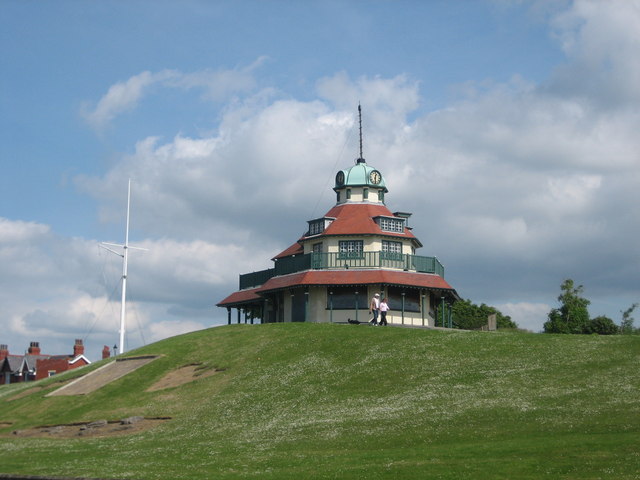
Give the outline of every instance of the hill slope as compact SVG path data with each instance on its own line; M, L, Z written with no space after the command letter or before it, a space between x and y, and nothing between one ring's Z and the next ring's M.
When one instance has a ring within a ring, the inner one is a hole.
M0 387L0 444L3 452L0 473L147 479L268 478L286 479L315 478L520 478L632 479L640 472L640 401L637 388L640 383L640 336L569 336L422 330L339 325L299 324L231 325L171 338L127 354L163 356L88 395L45 397L61 378L46 379L43 390L35 391L24 385ZM126 436L69 439L21 438L10 431L34 426L119 419L136 415L173 418L149 430ZM193 363L200 378L177 387L157 389L157 383L170 372Z

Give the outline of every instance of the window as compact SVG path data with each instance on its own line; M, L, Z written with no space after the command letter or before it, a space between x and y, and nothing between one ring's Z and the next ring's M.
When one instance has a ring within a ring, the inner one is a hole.
M348 240L346 241L339 241L339 258L361 258L363 255L363 240Z
M322 242L320 242L312 245L312 251L315 253L322 253L323 250L323 246Z
M404 292L404 312L420 312L420 298L419 291L414 289L403 289L399 287L393 287L389 286L387 296L389 301L388 303L391 310L402 311L402 297Z
M378 190L378 201L383 202L384 202L384 191L382 190Z
M322 233L324 230L324 220L317 220L315 221L309 222L309 235L316 235Z
M400 242L383 240L382 245L381 260L392 260L401 261L403 260L402 249L402 243Z
M383 240L382 243L382 250L383 252L394 253L402 253L402 243L400 242Z
M368 194L369 190L368 188L364 188L363 191L363 199L366 200L368 199Z
M368 309L368 301L366 297L366 285L361 287L327 287L327 309L355 309L357 304L357 309Z
M351 197L351 189L347 189L346 192L346 198L348 201Z
M384 231L400 233L404 232L404 219L384 217L378 217L377 221L381 229Z

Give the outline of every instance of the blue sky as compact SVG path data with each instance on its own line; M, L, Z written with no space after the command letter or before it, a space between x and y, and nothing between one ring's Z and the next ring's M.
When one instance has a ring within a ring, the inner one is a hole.
M637 244L639 187L640 13L638 1L326 1L214 1L4 1L0 3L0 261L0 317L6 325L1 342L20 352L33 339L56 354L81 337L96 351L117 341L117 261L95 247L99 241L122 242L127 178L133 178L131 239L150 251L131 256L130 275L132 330L128 347L225 321L226 312L212 306L237 287L237 274L268 267L270 258L298 238L307 221L332 207L330 179L358 155L354 121L358 102L363 103L366 159L386 175L391 209L413 211L413 230L423 243L422 255L437 255L447 268L447 278L463 297L498 306L524 327L539 331L565 277L584 285L593 316L605 313L619 323L620 311L640 299L640 253Z

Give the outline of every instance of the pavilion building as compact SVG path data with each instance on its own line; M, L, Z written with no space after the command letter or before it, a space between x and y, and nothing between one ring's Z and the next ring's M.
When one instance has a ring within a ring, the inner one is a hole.
M383 174L364 160L361 154L352 167L336 172L335 183L336 204L323 216L309 220L306 233L288 248L273 257L274 268L240 275L239 289L217 304L228 311L228 323L232 323L232 309L237 309L237 321L266 323L277 322L365 322L370 319L369 304L375 293L387 298L391 309L387 317L388 323L430 327L451 325L451 305L460 298L444 277L444 267L436 257L415 255L422 245L408 224L411 213L391 212L385 205L385 196L388 191Z

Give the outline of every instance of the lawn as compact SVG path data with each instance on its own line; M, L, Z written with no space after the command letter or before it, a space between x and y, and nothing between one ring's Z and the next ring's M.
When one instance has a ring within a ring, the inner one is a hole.
M640 336L568 336L519 333L445 331L324 324L228 325L176 337L148 346L126 355L154 354L163 356L130 374L90 394L72 397L44 397L61 378L43 380L44 389L22 396L18 395L35 384L0 387L0 447L4 453L0 473L132 479L332 478L535 479L640 479ZM35 426L99 420L115 420L135 415L172 417L150 430L130 435L96 438L20 438L10 432ZM168 373L189 364L197 364L201 372L217 370L182 386L147 392L148 388Z

